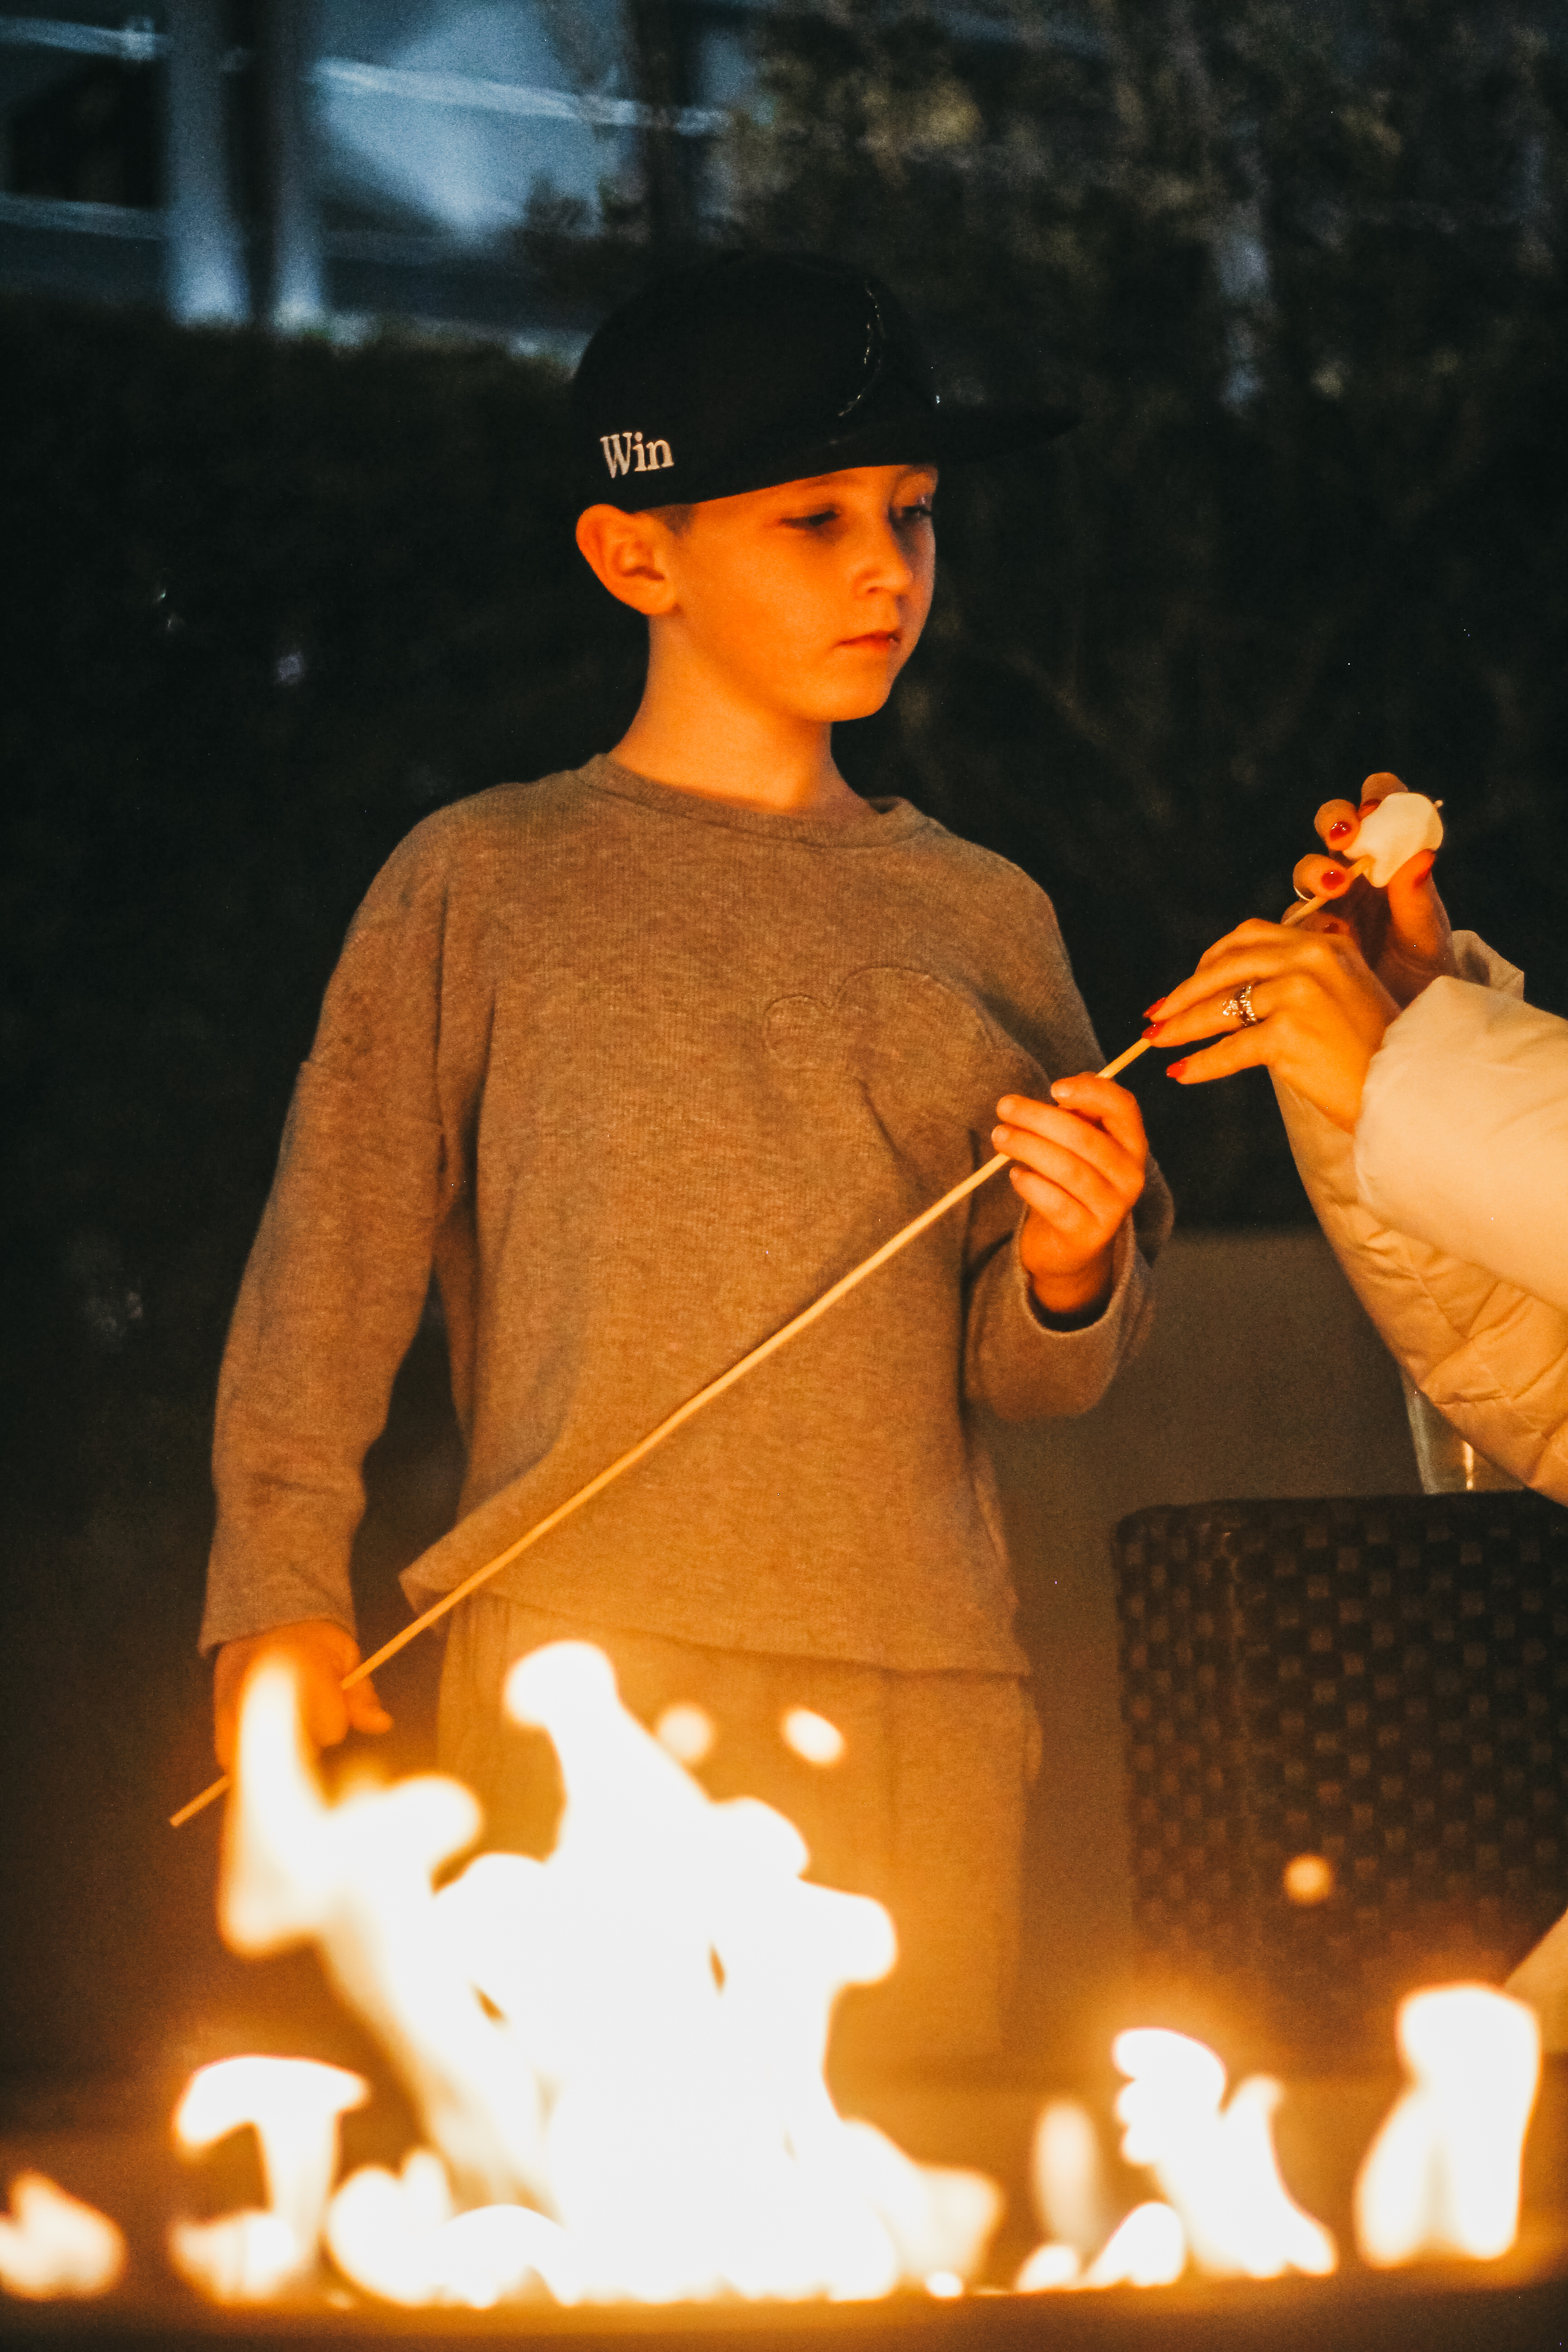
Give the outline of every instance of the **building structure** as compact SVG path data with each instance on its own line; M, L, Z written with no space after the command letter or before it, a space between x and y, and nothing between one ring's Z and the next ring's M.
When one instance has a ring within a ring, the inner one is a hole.
M744 84L748 0L629 0L619 9L560 0L172 0L145 12L70 4L44 16L0 4L0 286L162 305L176 319L351 334L389 320L570 347L591 324L528 256L531 221L591 238L611 213L637 213L648 243L677 249L700 239L709 212L705 158Z
M352 339L390 321L571 354L620 287L572 259L599 243L627 259L679 255L724 234L724 132L754 92L758 53L770 17L808 22L802 0L165 0L134 14L106 0L0 0L0 286L162 306L181 321L252 322ZM979 118L1005 115L1023 52L1045 47L1069 54L1102 82L1111 77L1115 12L1079 0L932 0L979 104L974 134L991 173L1080 172L1091 118L1119 120L1115 100L1051 126L1033 154ZM1249 316L1269 298L1269 262L1256 193L1234 205L1215 239L1215 269L1237 322L1230 397L1250 396ZM1486 37L1568 49L1563 0L1512 0ZM1305 16L1352 56L1368 12L1363 0L1300 0ZM1189 9L1149 16L1175 68L1207 87ZM1542 167L1526 171L1506 208L1526 228L1549 200Z
M110 0L0 0L0 286L161 306L181 321L247 323L351 338L391 320L571 353L605 304L551 260L606 233L664 256L688 251L721 234L726 212L721 143L732 112L753 90L757 34L785 0L167 0L132 14ZM1033 10L948 0L943 20L1005 82L1007 50L1043 42L1079 51L1102 46L1088 10L1064 0Z

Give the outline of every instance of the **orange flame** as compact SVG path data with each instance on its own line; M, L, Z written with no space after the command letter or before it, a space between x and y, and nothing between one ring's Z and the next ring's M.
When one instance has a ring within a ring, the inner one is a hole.
M200 2289L223 2304L266 2300L308 2281L315 2270L319 2234L337 2169L339 2116L366 2100L369 2088L358 2075L311 2061L240 2056L199 2069L187 2084L173 2121L176 2138L186 2150L201 2151L247 2126L257 2132L268 2199L266 2211L244 2211L210 2223L176 2222L169 2236L174 2267Z
M1522 2150L1539 2081L1541 2035L1535 2014L1522 2003L1482 1985L1454 1985L1416 1992L1401 2004L1397 2023L1398 2046L1414 2082L1396 2103L1363 2162L1356 2185L1356 2229L1363 2257L1378 2267L1405 2263L1424 2254L1458 2253L1479 2260L1496 2260L1513 2244L1518 2230Z
M1079 2250L1064 2234L1099 2204L1098 2144L1088 2115L1068 2102L1046 2109L1037 2133L1035 2156L1037 2194L1047 2225L1065 2233L1032 2254L1016 2282L1021 2289L1167 2284L1181 2274L1190 2252L1198 2268L1212 2276L1276 2277L1289 2269L1321 2275L1336 2268L1333 2237L1292 2200L1279 2173L1270 2119L1281 2095L1279 2084L1261 2076L1244 2082L1222 2112L1226 2072L1215 2052L1189 2037L1154 2028L1119 2034L1112 2047L1116 2063L1130 2079L1116 2100L1127 2161L1152 2168L1168 2201L1144 2204L1127 2216L1087 2270L1079 2270Z
M11 2182L12 2215L0 2215L0 2287L23 2298L95 2297L110 2292L123 2271L126 2256L125 2240L114 2221L64 2191L44 2175L26 2171Z
M916 2166L872 2126L839 2117L821 2074L832 2007L842 1988L885 1975L896 1955L890 1923L878 1904L803 1882L806 1848L784 1817L750 1800L717 1805L619 1704L608 1662L586 1645L561 1644L522 1661L508 1679L508 1712L549 1732L560 1757L567 1800L555 1852L542 1864L508 1853L480 1856L437 1895L432 1877L478 1833L478 1808L458 1783L429 1777L326 1801L304 1748L289 1669L264 1667L247 1689L219 1912L235 1948L260 1953L313 1941L338 1988L374 2029L412 2091L430 2142L395 2174L365 2167L337 2190L325 2212L324 2239L341 2270L391 2302L488 2304L546 2291L558 2301L884 2294L903 2281L948 2294L976 2271L1001 2209L998 2190L983 2175ZM319 2121L296 2126L298 2166L314 2150L310 2185L279 2185L268 2156L270 2213L207 2225L226 2293L278 2294L316 2253L324 2085L300 2079ZM281 2076L251 2076L251 2106L282 2090ZM188 2225L179 2242L189 2270L201 2259Z
M984 2175L916 2165L873 2126L839 2116L822 2074L832 2009L845 1985L875 1981L894 1964L895 1937L879 1905L805 1882L805 1845L784 1818L751 1800L713 1804L684 1769L712 1736L698 1709L669 1709L653 1738L621 1707L608 1662L586 1645L561 1644L522 1661L507 1679L506 1710L554 1741L567 1796L558 1842L548 1861L482 1854L437 1893L434 1879L479 1833L479 1807L458 1783L431 1775L326 1800L304 1744L289 1669L264 1666L245 1693L235 1796L226 1833L219 1921L235 1949L259 1954L312 1943L338 1989L378 2034L412 2093L426 2137L395 2172L366 2165L337 2186L340 2117L369 2095L358 2075L306 2061L242 2056L197 2071L174 2117L180 2144L199 2152L243 2127L257 2132L267 2206L172 2229L174 2266L216 2301L245 2304L320 2291L322 2249L350 2283L389 2305L486 2307L546 2296L559 2305L720 2297L873 2297L912 2284L936 2298L962 2295L982 2263L1002 2201ZM1094 2120L1077 2101L1051 2102L1036 2132L1034 2186L1048 2236L1018 2273L1022 2292L1170 2284L1191 2264L1210 2276L1331 2273L1334 2241L1288 2193L1272 2147L1279 2084L1254 2076L1226 2099L1226 2070L1213 2050L1175 2032L1141 2028L1116 2038L1123 2158L1150 2170L1162 2191L1113 2226ZM1357 2241L1367 2262L1386 2266L1437 2252L1495 2260L1517 2235L1521 2153L1539 2078L1541 2032L1532 2010L1484 1986L1447 1986L1412 1996L1399 2011L1399 2042L1411 2079L1364 2160L1356 2189ZM125 2245L114 2223L32 2173L13 2183L13 2215L0 2215L0 2287L24 2296L105 2294L121 2274ZM835 1726L795 1709L784 1727L797 1753L829 1768L844 1750Z
M1279 2084L1261 2075L1244 2081L1222 2113L1226 2071L1214 2052L1188 2037L1157 2029L1123 2032L1112 2045L1116 2063L1131 2079L1117 2099L1117 2114L1127 2126L1122 2149L1129 2161L1149 2165L1184 2223L1197 2265L1211 2275L1279 2276L1289 2269L1321 2276L1335 2269L1338 2255L1331 2234L1293 2202L1280 2177L1273 2146L1271 2117L1282 2095Z

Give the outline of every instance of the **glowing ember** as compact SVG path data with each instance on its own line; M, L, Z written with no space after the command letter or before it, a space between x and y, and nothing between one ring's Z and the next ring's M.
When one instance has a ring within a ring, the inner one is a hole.
M14 2295L32 2299L98 2296L110 2292L123 2271L126 2255L125 2241L114 2221L70 2196L42 2174L28 2172L17 2176L11 2184L11 2215L0 2215L0 2285Z
M1298 1906L1310 1907L1326 1901L1334 1891L1335 1879L1332 1864L1326 1857L1312 1853L1294 1856L1283 1872L1282 1884L1287 1899Z
M712 1749L717 1730L708 1712L694 1704L676 1704L664 1710L655 1727L655 1736L667 1751L682 1764L692 1768L703 1761Z
M789 1709L782 1719L781 1731L785 1743L805 1761L823 1767L832 1766L840 1761L846 1750L845 1737L832 1722L814 1711L802 1707Z
M1522 2150L1540 2076L1540 2030L1532 2011L1488 1987L1457 1985L1418 1992L1402 2003L1396 2025L1400 2050L1414 2081L1392 2110L1363 2164L1356 2186L1356 2236L1364 2260L1381 2267L1410 2262L1423 2254L1458 2253L1486 2261L1506 2253L1517 2235Z

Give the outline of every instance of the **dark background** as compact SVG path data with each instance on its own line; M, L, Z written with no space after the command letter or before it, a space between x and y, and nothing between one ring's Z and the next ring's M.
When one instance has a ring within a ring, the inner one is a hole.
M1026 867L1052 893L1106 1050L1230 922L1282 906L1317 803L1384 766L1447 803L1444 884L1453 913L1525 965L1535 1000L1568 1012L1564 912L1568 340L1563 302L1564 92L1560 12L1382 4L1347 12L1215 5L1098 12L1110 37L1091 55L956 40L933 16L861 6L767 23L757 103L728 145L729 238L854 252L885 270L924 320L949 392L1072 389L1086 420L1069 444L942 485L942 583L927 641L885 715L843 732L842 762L860 790L900 793ZM420 346L391 329L367 348L176 329L149 312L0 299L0 574L5 1272L0 1319L5 1885L13 1937L0 2065L15 2077L148 2062L223 1993L207 1918L214 1821L171 1836L161 1817L206 1779L205 1674L192 1658L209 1508L205 1460L217 1357L291 1083L348 916L390 846L430 808L493 782L574 764L613 741L636 704L639 641L575 557L563 482L560 372L489 349ZM1186 1226L1289 1225L1308 1214L1262 1080L1180 1095L1146 1062L1134 1080ZM405 1370L359 1562L372 1639L397 1621L389 1570L437 1533L454 1489L437 1334ZM651 196L594 230L543 205L523 238L527 266L585 320L683 241L652 233ZM432 1652L387 1679L409 1758L424 1738Z

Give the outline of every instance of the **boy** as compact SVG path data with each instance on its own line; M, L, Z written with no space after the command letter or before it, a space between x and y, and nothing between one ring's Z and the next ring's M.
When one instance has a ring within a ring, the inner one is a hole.
M832 764L832 723L879 709L919 636L931 598L936 464L1058 431L1059 413L942 412L910 326L880 283L837 264L753 257L663 278L600 329L576 373L572 415L586 479L577 544L607 590L648 617L647 686L627 736L580 772L479 794L420 825L372 886L332 982L237 1311L221 1386L215 1461L220 1507L203 1646L216 1648L219 1758L228 1760L239 1680L260 1650L285 1645L300 1661L310 1728L323 1742L386 1724L370 1686L338 1691L355 1651L346 1561L363 1501L359 1469L436 1271L468 1461L458 1526L405 1580L421 1601L449 1589L998 1147L1016 1161L795 1344L455 1614L440 1699L441 1758L486 1799L492 1832L547 1846L550 1811L527 1740L501 1726L499 1692L511 1659L567 1633L600 1642L644 1719L694 1701L717 1726L706 1784L769 1798L803 1829L817 1876L885 1899L900 1935L900 1968L865 2011L883 2055L973 2055L994 2043L1010 1964L1031 1731L1001 1533L972 1408L1019 1418L1086 1410L1142 1333L1151 1257L1170 1220L1131 1096L1089 1076L1100 1057L1046 899L1022 875L899 803L861 802ZM779 1727L799 1706L832 1720L848 1744L831 1769L796 1756Z

